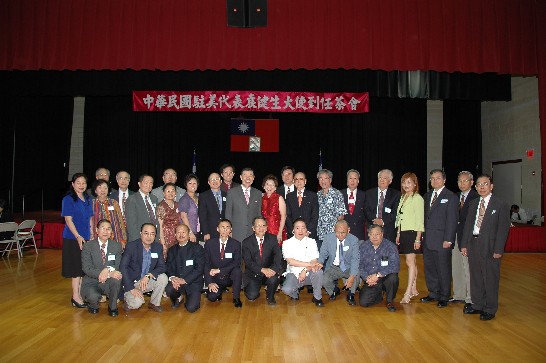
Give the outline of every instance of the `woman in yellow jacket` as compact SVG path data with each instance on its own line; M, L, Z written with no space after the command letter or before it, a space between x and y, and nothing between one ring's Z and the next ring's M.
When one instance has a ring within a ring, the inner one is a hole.
M414 173L408 172L403 175L401 179L402 190L395 224L397 231L396 243L399 247L400 254L405 254L408 268L408 284L401 303L409 304L411 299L419 294L416 287L417 273L416 254L422 254L421 243L421 236L424 231L424 201L419 192L418 180Z

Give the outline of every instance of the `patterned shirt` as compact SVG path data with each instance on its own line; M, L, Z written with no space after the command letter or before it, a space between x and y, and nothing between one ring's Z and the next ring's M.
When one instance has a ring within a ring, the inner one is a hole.
M360 259L359 274L364 280L368 276L379 272L383 276L393 273L398 273L400 269L400 258L396 245L387 239L384 238L376 250L370 240L367 240L362 243L359 248L360 252Z
M330 187L326 195L324 195L322 190L317 193L318 194L319 216L317 230L317 235L319 240L323 240L324 236L329 233L334 232L335 226L339 216L343 216L348 213L345 207L343 196L340 191L332 187Z

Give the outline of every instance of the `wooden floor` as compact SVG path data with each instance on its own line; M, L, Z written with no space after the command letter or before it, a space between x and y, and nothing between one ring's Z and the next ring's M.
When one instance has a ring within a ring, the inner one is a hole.
M290 301L281 293L277 295L278 306L270 307L265 304L263 295L253 303L243 298L243 309L235 309L228 294L221 303L211 303L202 297L202 307L197 313L189 314L182 307L174 312L167 300L163 300L164 312L159 314L147 309L125 313L120 309L120 316L112 318L107 315L107 307L103 304L98 315L91 315L84 309L70 307L70 281L60 276L61 251L57 250L41 250L37 258L31 251L19 262L15 255L0 262L0 362L183 362L488 362L546 362L546 254L506 254L503 259L499 311L494 321L482 322L477 315L462 315L462 304L453 304L444 309L416 301L409 305L397 304L402 294L398 294L395 314L388 312L384 305L366 308L348 306L343 297L330 303L325 295L325 308L316 308L311 302L311 295L304 291L299 302ZM426 294L422 273L417 281L422 296ZM401 272L401 286L405 286L406 269ZM418 258L419 267L422 272L422 258Z

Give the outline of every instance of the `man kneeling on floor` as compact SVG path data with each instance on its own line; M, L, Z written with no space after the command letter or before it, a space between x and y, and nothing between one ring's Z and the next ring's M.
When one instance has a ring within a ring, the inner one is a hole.
M380 303L383 299L383 291L385 291L386 297L386 307L391 312L397 311L393 303L395 298L399 282L398 273L400 269L400 260L396 245L390 241L383 238L383 227L378 225L372 225L368 230L369 239L365 241L360 247L360 263L359 272L361 277L365 282L360 294L359 302L361 306L368 307Z
M161 299L168 281L165 262L163 256L163 247L159 242L154 242L156 235L156 229L154 225L150 223L146 223L141 226L140 238L127 244L121 260L120 268L123 278L124 297L125 301L123 307L125 311L132 309L137 309L145 303L143 294L152 291L148 308L156 312L162 312Z

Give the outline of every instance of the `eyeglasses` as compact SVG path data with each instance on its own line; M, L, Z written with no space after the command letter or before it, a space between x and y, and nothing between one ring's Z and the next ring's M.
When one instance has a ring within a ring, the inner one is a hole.
M470 181L469 179L465 179L463 180L458 180L457 183L460 184L470 182Z
M479 187L488 186L491 184L488 182L478 182L480 183L476 183L476 185Z
M220 178L212 178L208 180L211 181L213 182L216 181L220 181Z

